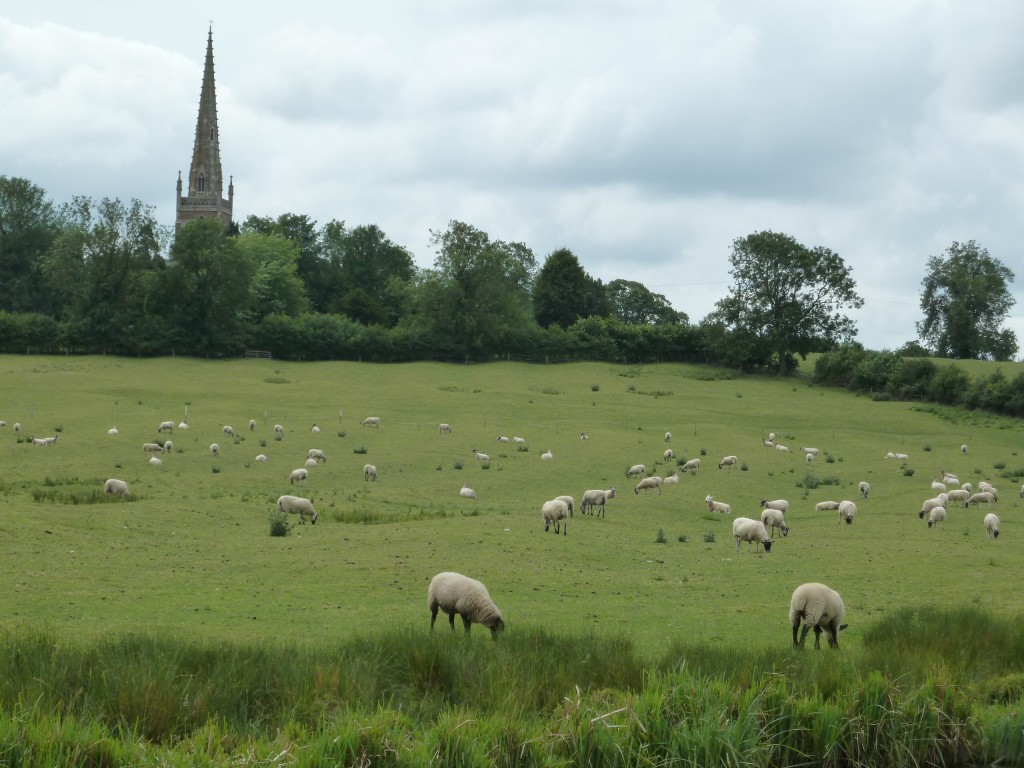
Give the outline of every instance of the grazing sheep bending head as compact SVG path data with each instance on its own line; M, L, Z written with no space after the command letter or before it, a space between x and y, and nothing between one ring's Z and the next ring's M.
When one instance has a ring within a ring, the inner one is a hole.
M999 535L999 526L1000 522L998 516L993 513L987 513L983 521L984 526L989 536L997 539Z
M119 496L123 501L129 494L129 489L127 483L124 481L119 479L111 478L106 481L104 485L104 493Z
M542 504L542 518L544 522L544 531L547 532L553 525L556 535L560 532L560 528L564 529L564 535L567 535L567 523L569 516L568 506L566 502L560 499L553 499Z
M838 649L838 633L849 625L843 623L845 616L845 607L841 597L836 591L821 583L805 583L796 588L793 593L790 606L790 622L792 627L793 645L802 648L807 634L812 627L815 633L815 648L820 649L820 636L823 630L827 632L830 647ZM800 632L800 623L803 622L803 628Z
M310 499L288 495L283 495L278 498L277 505L278 509L282 512L292 514L298 514L300 517L300 524L304 524L307 516L310 517L311 523L315 525L318 515Z
M468 635L472 623L482 624L490 629L492 638L496 639L497 633L504 630L504 622L500 611L490 597L486 587L480 582L455 572L441 572L433 577L428 588L427 604L431 614L430 627L432 631L439 610L448 615L451 628L454 630L455 614L461 615L465 631Z

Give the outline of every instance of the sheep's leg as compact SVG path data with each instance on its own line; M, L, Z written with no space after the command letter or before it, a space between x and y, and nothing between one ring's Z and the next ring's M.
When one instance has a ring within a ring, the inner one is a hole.
M433 632L434 628L435 621L437 617L438 609L436 605L431 608L431 612L430 631Z
M802 631L800 635L799 644L800 649L804 647L806 637L811 627L804 621ZM794 639L796 635L796 627L794 627Z
M814 646L816 650L820 650L820 638L822 631L821 627L817 625L814 626L815 640L815 644Z
M471 621L467 616L463 615L461 616L464 626L465 632L467 635L470 633Z
M833 625L828 628L828 635L827 637L830 648L838 649L838 629Z
M793 639L793 643L794 647L799 647L798 636L800 623L798 619L797 623L793 624L792 629Z
M448 612L448 616L450 624L451 630L454 631L455 627L455 612L453 611L449 613Z

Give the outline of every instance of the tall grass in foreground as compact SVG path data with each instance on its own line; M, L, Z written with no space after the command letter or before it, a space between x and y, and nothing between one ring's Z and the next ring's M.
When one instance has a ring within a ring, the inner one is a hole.
M388 631L340 644L226 645L126 635L84 647L48 632L10 631L0 636L0 766L157 764L164 765L538 765L960 766L995 762L1014 766L1024 762L1024 660L1019 619L998 619L971 608L946 612L930 610L882 619L869 628L865 651L794 651L784 645L755 649L679 643L655 663L647 662L622 638L509 631L496 643L454 632Z

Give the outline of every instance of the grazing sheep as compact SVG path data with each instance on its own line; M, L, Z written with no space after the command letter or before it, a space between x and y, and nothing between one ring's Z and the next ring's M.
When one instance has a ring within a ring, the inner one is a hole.
M989 536L997 539L999 535L999 526L1000 522L998 516L993 513L989 513L984 517L983 524Z
M978 485L979 491L991 493L995 501L999 500L998 490L993 486L989 483L985 481L981 481Z
M945 492L947 490L947 486L943 483L932 479L930 486L931 490L933 490L941 492Z
M891 452L887 452L884 458L889 459L895 459L896 457L895 453Z
M762 512L760 519L770 534L773 528L779 529L783 536L788 536L789 528L785 521L784 512L778 509L772 508L765 508Z
M965 508L972 504L978 505L985 503L990 507L994 504L996 500L993 494L987 491L979 491L968 498L964 504Z
M666 432L664 437L664 441L666 442L670 442L672 437L671 432Z
M178 429L180 430L187 431L189 428L189 424L185 421L183 421L178 424Z
M283 436L284 432L284 427L280 424L275 424L274 429L275 434L279 436Z
M653 488L657 488L659 495L661 494L661 486L663 482L662 478L658 476L651 476L642 479L635 488L635 493L638 495L641 490L647 491Z
M773 440L766 439L762 439L762 445L767 448L774 448L775 444Z
M112 427L107 430L107 434L113 436L119 434L119 432L116 426Z
M594 514L593 507L601 507L597 516L604 516L605 506L607 500L615 498L616 489L614 486L607 490L588 490L584 492L581 503L581 514Z
M776 450L782 452L786 452L786 453L790 452L790 450L787 445L780 444L776 444L775 447Z
M526 439L520 436L514 436L512 440L513 444L518 445L526 445Z
M317 466L317 461L312 458L307 458L304 463L304 466L308 468L312 468Z
M919 512L919 518L924 519L925 515L933 508L938 507L945 507L948 502L948 494L941 494L937 496L926 500L922 504L921 510ZM965 502L964 506L966 507L967 503Z
M311 428L311 433L316 434L321 433L321 428L317 425L319 424L314 423Z
M375 481L377 478L377 470L374 464L365 464L363 468L364 481Z
M144 454L154 454L163 452L163 446L158 443L152 443L148 442L144 443L142 447Z
M835 501L824 501L818 502L815 506L815 511L833 511L838 510L840 503Z
M869 495L871 489L870 484L865 481L861 481L858 485L859 492L862 499L867 499Z
M163 462L159 457L154 455L149 459L148 463L153 466L162 466Z
M770 552L772 541L768 534L764 524L759 520L742 517L735 518L732 525L733 533L736 543L736 550L739 554L741 541L748 541L748 551L751 542L763 545L766 553Z
M510 439L506 436L499 436L496 438L496 442L501 443L507 444L510 443Z
M318 515L310 499L288 495L281 495L277 501L277 508L282 512L292 514L298 514L300 517L300 524L304 524L307 516L311 518L311 523L315 525Z
M905 453L897 452L896 451L895 458L898 460L905 460L909 459L909 455Z
M491 598L485 586L480 582L455 572L442 572L433 577L428 588L427 604L432 616L430 626L432 632L439 609L449 616L450 627L454 630L455 614L460 615L467 635L473 622L488 627L493 639L505 628L501 613Z
M250 431L254 431L256 427L256 423L255 419L250 419L249 422L249 427Z
M929 512L928 523L928 528L938 527L938 524L945 521L947 516L946 509L943 507L940 506L932 508Z
M560 532L559 527L564 528L564 535L567 535L567 523L569 515L567 504L563 501L559 499L554 499L544 503L541 510L544 523L544 530L546 533L553 524L556 535Z
M801 447L800 450L806 454L810 455L815 456L819 455L819 449L814 447Z
M460 491L460 497L467 498L476 499L477 495L476 491L469 487L468 483L465 483L463 487Z
M815 634L815 649L820 649L820 636L823 630L827 632L828 646L838 649L838 633L849 625L843 623L845 616L845 607L841 597L836 591L821 583L805 583L796 588L792 594L789 614L792 630L794 647L803 647L807 633L813 627ZM799 630L803 621L803 630Z
M474 448L472 452L475 459L479 461L489 461L489 455L481 452L475 449Z
M954 489L946 492L947 501L953 501L962 503L966 502L971 495L969 491L962 489ZM964 506L968 506L965 503Z
M372 416L364 419L361 423L362 426L366 426L370 427L379 428L380 422L381 421L380 417Z
M664 478L664 484L679 484L679 477L674 471Z
M733 455L723 457L718 466L720 470L724 466L729 466L730 469L736 465L738 461L737 456Z
M50 436L52 437L41 438L33 437L31 440L32 445L41 446L47 446L55 444L57 442L58 436Z
M814 460L815 458L815 454L812 454L808 453L806 454L805 455L805 461L807 464L811 464Z
M265 454L260 454L255 457L256 462L266 463L269 461L269 457Z
M784 499L771 500L763 499L759 502L761 507L767 509L773 509L778 510L784 513L788 512L790 508L790 503Z
M294 485L301 484L308 479L308 470L304 468L297 468L292 471L289 476L289 482Z
M231 437L235 437L236 435L234 430L232 426L225 425L223 428L223 433L227 436Z
M174 427L175 426L173 421L165 421L160 423L158 427L158 433L166 432L173 433Z
M541 460L553 460L553 454L549 448L548 450L541 454Z
M580 440L582 441L589 440L589 435L585 432L581 432L580 435Z
M688 471L695 472L700 470L701 465L701 461L698 457L687 461L681 465L680 469L683 471Z
M310 449L307 453L307 458L315 461L316 462L321 462L326 463L327 459L325 453L321 449L317 449L313 448L315 449Z
M968 451L968 447L967 444L963 444L960 446L960 450L963 455L967 455Z
M961 485L961 490L966 490L969 494L973 492L973 487L970 482L966 482ZM1024 488L1021 489L1024 490Z
M173 453L173 444L171 440L164 441L163 449L163 453L168 454Z
M21 430L21 426L19 422L15 422L12 427L14 432L20 434Z
M575 502L573 497L569 495L562 495L555 498L558 500L560 500L566 503L569 513L570 518L573 517Z
M219 455L219 445L216 443L212 443L209 448L212 456L217 458Z
M838 511L840 524L844 521L849 525L853 523L854 518L857 513L857 507L855 503L849 500L844 500L839 503Z
M641 464L637 464L630 467L626 472L626 477L629 478L640 475L646 475L646 469L645 465Z
M104 486L104 493L107 494L116 495L122 498L122 500L129 495L129 490L128 485L125 481L118 479L113 478L106 480Z
M716 512L727 515L731 514L731 505L721 502L715 501L711 495L705 497L705 502L709 511Z
M452 430L451 426L447 423L440 423L439 426L439 434L451 434Z
M954 474L941 470L940 471L942 482L948 485L958 485L959 483L958 477Z

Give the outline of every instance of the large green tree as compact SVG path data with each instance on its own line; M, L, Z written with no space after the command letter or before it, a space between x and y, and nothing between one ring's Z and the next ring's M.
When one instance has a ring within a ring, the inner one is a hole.
M294 243L278 235L264 235L249 230L237 237L237 248L252 266L253 274L251 285L252 296L250 317L252 321L259 322L268 315L277 314L293 317L297 317L308 310L309 303L306 297L305 286L298 274L299 247Z
M963 244L955 242L946 250L945 257L929 257L920 304L925 318L916 324L919 336L938 356L951 358L1009 360L1016 354L1018 344L1014 332L1000 328L1015 302L1007 286L1014 278L1012 271L972 240Z
M618 279L610 282L606 288L616 317L626 323L647 325L674 324L687 321L689 317L684 313L675 311L666 297L651 291L641 283L622 279Z
M533 292L533 312L538 324L543 327L556 326L566 329L578 320L597 315L609 314L609 307L604 286L597 280L588 275L573 252L565 247L550 253L536 277Z
M842 313L844 309L862 307L863 301L857 293L850 269L836 253L825 247L808 248L786 234L764 231L734 241L730 260L733 283L727 296L719 301L708 319L711 325L719 324L734 335L748 354L741 364L777 364L780 375L787 375L795 355L801 356L852 339L856 331L853 321Z
M46 251L59 233L58 215L44 190L26 179L0 175L0 287L0 310L15 312L31 312L45 309L46 299L38 271L40 258Z

